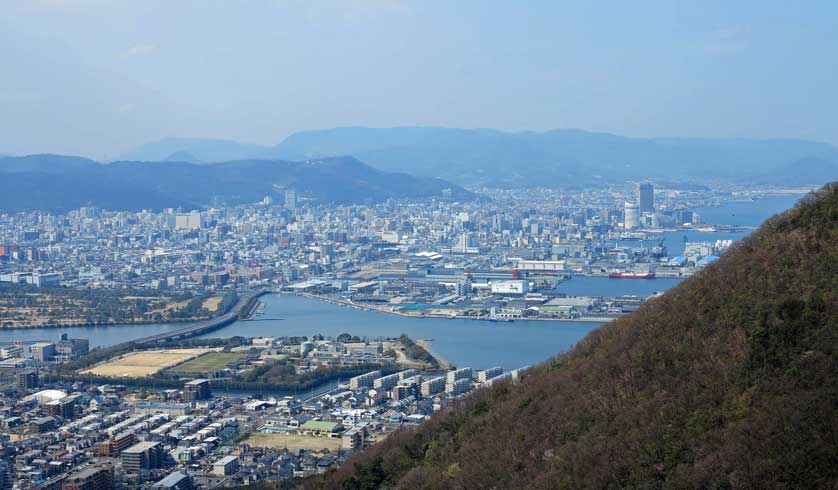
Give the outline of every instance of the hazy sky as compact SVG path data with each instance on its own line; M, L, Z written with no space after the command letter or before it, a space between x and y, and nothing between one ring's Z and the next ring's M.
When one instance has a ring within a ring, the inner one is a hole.
M435 125L523 130L577 128L637 136L804 137L838 144L838 2L743 1L577 2L558 1L244 0L234 1L0 0L0 153L58 152L112 158L132 146L167 136L228 138L251 143L276 144L293 131L338 126Z

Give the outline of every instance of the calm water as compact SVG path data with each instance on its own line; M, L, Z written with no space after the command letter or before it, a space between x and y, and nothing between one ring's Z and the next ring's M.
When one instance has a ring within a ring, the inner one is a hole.
M238 322L212 333L210 337L243 336L325 335L336 336L344 332L370 338L399 336L402 332L413 338L435 339L430 347L437 354L456 365L484 368L497 364L509 369L542 361L554 354L569 348L598 324L574 322L516 321L512 323L431 318L409 318L348 308L295 296L267 296L263 298L266 305L264 320ZM149 325L54 329L0 330L0 342L14 340L55 340L64 331L74 338L88 338L92 347L109 345L180 328L185 324L157 324ZM750 202L737 202L718 207L697 209L704 223L756 226L769 217L791 207L802 196L781 196ZM559 285L559 291L572 295L614 296L619 295L646 295L675 286L681 279L662 278L651 280L620 280L603 277L577 277ZM750 231L732 233L672 232L666 234L665 241L671 257L683 252L684 236L689 241L714 241L718 239L739 239Z
M0 343L15 340L58 340L61 333L68 333L71 338L88 338L91 348L98 346L107 346L146 336L173 331L189 325L188 323L172 323L164 324L122 325L102 327L47 328L19 329L14 330L8 329L0 329Z
M702 223L717 225L734 225L748 227L757 227L769 217L793 207L803 195L786 195L782 196L774 196L754 201L732 202L719 207L698 208L694 211L700 215ZM704 232L688 231L666 232L664 236L664 243L671 258L683 253L685 241L694 242L714 242L718 240L738 240L749 234L752 230L745 230L736 232Z
M790 208L804 196L798 193L797 195L791 195L773 196L753 201L734 202L728 203L723 206L704 208L699 208L694 211L700 215L702 223L748 226L756 227L773 215L784 211Z
M310 336L316 334L335 336L345 333L371 338L399 336L402 332L413 338L434 340L430 349L445 359L460 366L483 368L499 365L510 369L541 361L556 353L567 349L599 324L594 323L529 321L495 322L476 320L432 318L411 318L339 306L304 297L271 295L262 298L265 305L264 318L277 320L241 321L211 333L207 337L246 336Z

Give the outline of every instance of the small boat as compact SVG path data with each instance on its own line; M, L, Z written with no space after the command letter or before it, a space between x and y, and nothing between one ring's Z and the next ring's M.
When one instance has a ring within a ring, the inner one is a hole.
M636 272L615 272L610 274L609 273L609 278L626 279L655 279L655 273L653 272L642 273Z

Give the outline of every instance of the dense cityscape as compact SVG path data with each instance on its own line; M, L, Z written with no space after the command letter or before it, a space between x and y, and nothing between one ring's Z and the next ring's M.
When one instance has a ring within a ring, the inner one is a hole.
M255 204L195 210L117 212L87 207L60 216L39 211L0 216L0 284L19 293L6 296L2 321L5 328L89 326L166 320L192 323L172 332L93 349L84 338L11 342L0 346L0 366L7 384L3 404L4 449L11 463L0 468L7 489L91 490L142 488L187 490L311 476L341 465L349 455L385 438L399 427L419 424L464 394L504 379L515 382L526 367L505 372L500 366L481 370L454 366L430 353L422 339L311 336L208 339L214 329L241 318L258 321L264 313L258 297L269 293L298 295L388 314L513 321L519 319L608 321L636 310L648 297L633 295L567 296L556 287L576 276L601 276L615 281L688 277L723 254L732 241L711 239L718 232L745 232L745 227L705 223L695 210L766 197L766 191L659 188L645 182L620 188L569 193L547 190L481 189L476 200L391 200L375 205L323 205L289 190ZM697 233L708 240L674 242L683 249L668 251L665 234ZM106 302L90 302L84 291L115 295ZM113 303L110 316L94 315Z
M79 288L130 289L200 294L227 290L265 288L324 295L358 305L406 314L453 315L466 317L512 319L524 316L544 318L609 317L645 298L594 298L561 300L550 293L558 283L574 275L606 276L627 278L685 277L712 261L730 245L730 241L714 239L713 232L744 230L730 225L703 224L694 209L761 197L759 192L660 189L645 184L612 190L590 190L573 194L547 190L485 190L484 198L466 202L390 200L378 205L326 205L308 202L292 190L281 193L277 203L270 197L254 205L193 210L118 212L85 207L61 216L38 211L0 216L0 283ZM667 250L665 235L680 231L705 232L706 240L673 244L680 249ZM52 322L67 325L85 323L81 318L58 318Z

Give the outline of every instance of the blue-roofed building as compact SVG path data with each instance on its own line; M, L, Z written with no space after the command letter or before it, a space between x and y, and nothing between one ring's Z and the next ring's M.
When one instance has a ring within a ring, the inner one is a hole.
M677 256L672 258L668 261L668 265L678 267L684 266L687 262L688 261L686 257L682 256Z

